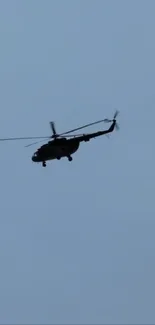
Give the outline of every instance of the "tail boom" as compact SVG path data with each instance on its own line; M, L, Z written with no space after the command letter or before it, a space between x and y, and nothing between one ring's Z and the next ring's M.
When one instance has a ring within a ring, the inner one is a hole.
M100 131L90 134L84 135L78 138L79 142L85 141L85 142L89 141L89 140L97 137L100 136L113 132L116 124L116 120L114 120L112 124L108 130Z

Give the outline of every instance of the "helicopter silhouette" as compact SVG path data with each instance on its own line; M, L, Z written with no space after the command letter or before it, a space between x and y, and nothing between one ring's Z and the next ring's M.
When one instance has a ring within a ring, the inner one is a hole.
M56 133L55 123L50 121L50 125L52 130L52 136L36 137L31 137L9 138L0 138L0 141L22 140L29 139L44 139L25 146L27 147L31 146L47 139L52 139L45 144L38 148L36 152L32 156L32 161L38 163L42 163L42 167L46 167L46 162L55 159L59 160L64 157L67 157L69 161L73 160L72 156L79 148L81 142L87 142L94 138L104 135L108 135L109 133L113 132L115 128L120 129L117 123L116 118L119 112L116 111L112 120L108 119L105 119L94 122L60 134ZM86 134L82 134L70 135L70 133L74 132L87 127L97 124L102 122L112 123L109 129Z

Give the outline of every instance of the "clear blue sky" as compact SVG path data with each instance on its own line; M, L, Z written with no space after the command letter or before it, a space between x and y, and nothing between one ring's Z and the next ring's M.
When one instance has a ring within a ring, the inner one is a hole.
M116 108L120 110L120 132L114 132L110 138L102 137L81 145L80 149L74 156L72 164L65 160L48 163L46 168L31 162L31 157L37 146L27 148L23 146L30 142L0 143L0 164L1 168L0 189L1 196L0 217L0 324L70 324L155 323L155 298L155 252L155 210L154 197L155 189L154 168L155 164L154 141L155 97L155 44L154 40L155 22L155 1L93 1L89 0L23 1L2 0L0 4L0 137L50 135L49 121L55 120L58 133L103 118L112 118ZM90 128L90 131L106 128L107 124Z

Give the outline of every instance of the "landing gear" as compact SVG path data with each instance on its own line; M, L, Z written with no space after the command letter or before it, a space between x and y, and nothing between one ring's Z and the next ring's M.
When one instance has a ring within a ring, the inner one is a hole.
M68 159L70 162L74 159L70 156L69 155Z
M43 168L44 167L46 167L46 162L44 160L42 163Z

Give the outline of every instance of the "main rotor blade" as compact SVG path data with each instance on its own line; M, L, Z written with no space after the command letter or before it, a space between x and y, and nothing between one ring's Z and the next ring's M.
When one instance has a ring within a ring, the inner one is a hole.
M104 119L102 120L100 120L86 125L79 127L75 129L73 129L69 131L62 133L58 136L60 136L68 134L72 132L74 132L81 129L94 125L105 121Z
M55 124L52 120L52 122L50 122L50 124L54 137L56 135L56 131Z
M25 146L26 147L30 147L31 146L45 141L45 139L35 142L32 143ZM71 138L75 137L84 135L83 134L79 134L77 135L69 135L65 136L68 138L73 137ZM60 137L61 139L61 136ZM47 138L46 139L47 141Z
M41 141L34 142L25 146L25 147L29 147L36 144L40 143L45 141L45 139L43 140L39 140Z
M106 123L112 122L114 120L106 119L103 121Z
M0 138L0 141L6 141L21 140L25 140L40 139L46 139L51 137L47 136L45 137L26 137L12 138Z
M65 138L63 137L67 138L71 138L81 136L83 136L83 134L71 134L73 135L69 134L65 135L67 134L62 135L64 134L60 135L62 134L58 135L58 138Z

